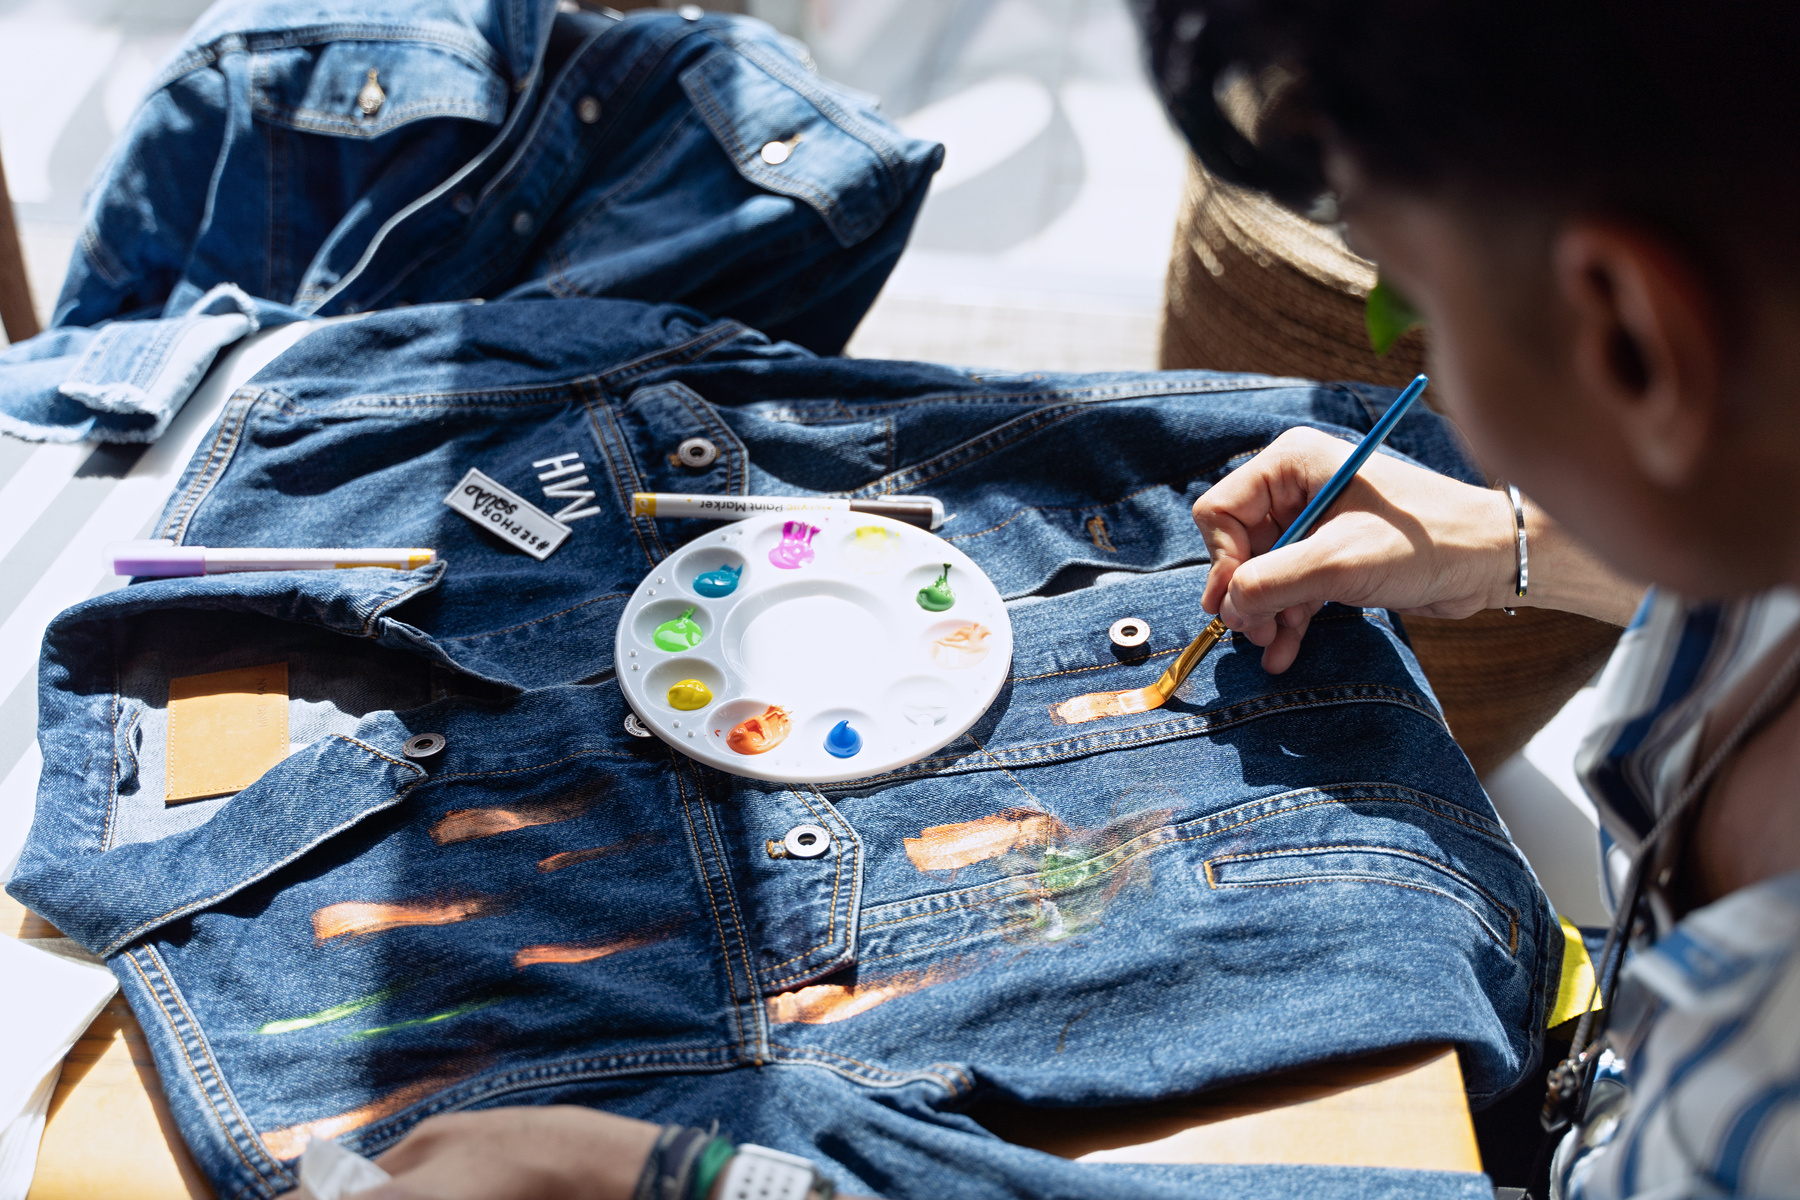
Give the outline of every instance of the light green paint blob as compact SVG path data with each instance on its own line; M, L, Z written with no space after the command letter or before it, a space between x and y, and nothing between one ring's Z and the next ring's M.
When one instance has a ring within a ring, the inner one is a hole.
M955 604L956 598L947 578L950 564L946 563L942 572L936 581L919 591L916 598L920 607L932 612L944 612Z
M359 1040L370 1039L398 1031L435 1024L474 1012L499 1002L500 997L493 997L425 1017L357 1031L347 1036Z
M374 993L368 996L342 1003L308 1015L266 1023L256 1031L262 1035L279 1035L311 1028L344 1019L375 1005L379 1004L403 992L409 985L401 985Z
M661 624L654 630L653 639L656 646L664 651L675 652L690 649L698 645L704 637L704 631L691 617L695 610L691 605L679 616Z

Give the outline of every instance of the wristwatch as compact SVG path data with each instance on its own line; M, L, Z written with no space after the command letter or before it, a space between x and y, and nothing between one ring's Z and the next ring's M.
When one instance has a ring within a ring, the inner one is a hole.
M739 1144L725 1169L718 1191L719 1200L832 1200L836 1193L834 1185L822 1176L808 1159L753 1144Z

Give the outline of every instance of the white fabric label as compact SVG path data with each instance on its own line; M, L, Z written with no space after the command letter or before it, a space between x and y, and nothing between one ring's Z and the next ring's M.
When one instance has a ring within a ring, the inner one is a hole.
M572 533L572 529L476 469L471 469L444 499L443 503L541 561L547 558Z

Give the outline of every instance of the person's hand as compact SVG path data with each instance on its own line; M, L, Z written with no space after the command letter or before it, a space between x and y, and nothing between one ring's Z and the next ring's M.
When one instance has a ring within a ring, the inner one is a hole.
M1372 456L1307 538L1272 553L1270 547L1354 449L1349 443L1308 427L1286 430L1267 449L1204 493L1192 510L1212 556L1212 567L1201 605L1264 649L1263 667L1275 675L1293 663L1312 616L1328 601L1436 617L1462 617L1510 602L1516 575L1516 528L1510 502L1504 493L1468 485L1380 453Z
M628 1200L661 1129L658 1125L575 1106L507 1107L437 1116L424 1121L375 1162L395 1177L389 1183L355 1194L349 1200Z

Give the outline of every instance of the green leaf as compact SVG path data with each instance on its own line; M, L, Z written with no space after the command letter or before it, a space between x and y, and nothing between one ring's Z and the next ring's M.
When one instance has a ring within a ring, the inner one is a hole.
M1365 321L1371 344L1377 355L1385 355L1395 342L1412 328L1422 323L1422 318L1406 298L1384 280L1379 280L1366 297L1365 310Z

